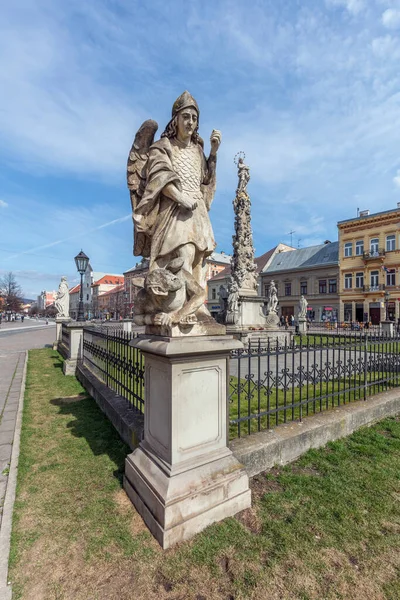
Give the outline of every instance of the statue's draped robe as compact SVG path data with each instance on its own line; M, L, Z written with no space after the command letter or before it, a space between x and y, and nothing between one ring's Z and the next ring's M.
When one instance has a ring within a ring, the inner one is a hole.
M149 249L150 270L157 259L172 256L179 246L190 243L194 244L199 252L205 257L212 253L216 246L210 220L208 214L215 191L215 173L216 157L211 157L207 163L200 144L193 144L186 149L175 139L162 138L151 146L147 165L147 180L145 189L133 215L135 226L135 236L145 236L145 243L141 246ZM162 193L164 187L171 183L187 195L197 201L197 207L192 211L186 209Z

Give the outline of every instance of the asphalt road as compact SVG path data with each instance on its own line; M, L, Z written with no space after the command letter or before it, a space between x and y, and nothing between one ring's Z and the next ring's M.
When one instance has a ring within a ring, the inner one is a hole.
M28 320L11 322L3 321L0 327L0 355L4 356L10 354L36 348L42 348L46 346L52 345L55 339L55 322L49 321L47 326L45 320L28 319Z

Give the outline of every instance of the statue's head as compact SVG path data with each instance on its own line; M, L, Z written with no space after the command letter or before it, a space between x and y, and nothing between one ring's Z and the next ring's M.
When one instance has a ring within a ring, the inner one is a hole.
M197 102L189 92L185 91L173 104L172 113L172 118L166 127L161 137L168 137L169 139L177 137L178 132L185 134L190 133L193 142L202 144L202 140L198 134L199 120L199 108Z

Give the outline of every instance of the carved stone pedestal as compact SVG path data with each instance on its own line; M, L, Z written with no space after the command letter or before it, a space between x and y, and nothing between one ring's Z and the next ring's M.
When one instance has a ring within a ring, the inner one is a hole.
M164 549L192 536L214 522L230 516L250 506L251 500L247 473L227 446L227 406L226 402L227 364L230 351L235 348L242 347L241 343L226 335L183 338L163 338L156 335L133 339L131 344L143 350L145 365L145 426L144 439L136 450L126 458L124 487L128 495L152 533Z
M387 335L392 336L394 335L394 325L393 321L382 321L381 323L382 333Z
M308 332L307 327L307 321L304 319L299 319L298 324L298 331L301 336L307 335Z
M56 317L55 321L56 323L56 339L53 343L53 350L57 350L58 349L58 345L61 341L62 337L62 324L64 323L68 323L72 320L71 319L70 317Z

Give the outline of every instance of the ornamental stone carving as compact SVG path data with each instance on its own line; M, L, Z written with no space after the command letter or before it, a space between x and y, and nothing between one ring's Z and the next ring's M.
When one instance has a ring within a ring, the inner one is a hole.
M306 320L308 303L303 294L300 298L299 302L298 311L298 320Z
M254 258L254 249L251 222L251 203L250 198L247 192L247 184L250 179L250 173L249 168L246 164L245 166L242 155L237 162L238 172L238 185L235 198L233 202L235 217L235 234L233 237L232 280L236 282L240 295L255 295L258 286L257 281L257 270Z
M203 153L203 142L198 133L200 111L196 101L186 90L175 102L172 109L172 117L158 141L153 142L159 124L152 120L145 121L136 134L128 159L127 176L131 199L134 230L134 254L149 258L149 277L157 269L159 279L165 281L171 278L171 261L181 258L180 277L186 281L185 287L186 293L179 292L181 306L177 308L176 296L170 306L164 302L161 310L159 302L150 302L152 312L151 325L180 325L183 313L185 322L215 323L204 304L199 307L192 297L200 292L190 292L196 285L205 291L205 258L211 254L216 246L213 231L208 213L214 197L216 185L216 166L217 152L221 142L221 132L213 130L210 138L211 150L208 159ZM147 282L145 291L153 290L153 297L155 288ZM146 312L148 321L150 313ZM165 270L162 276L160 270ZM140 315L135 316L140 321Z
M59 318L63 317L68 318L69 316L69 289L66 277L62 276L59 286L55 301L55 307L57 311L56 317Z

